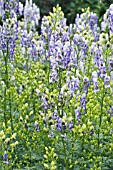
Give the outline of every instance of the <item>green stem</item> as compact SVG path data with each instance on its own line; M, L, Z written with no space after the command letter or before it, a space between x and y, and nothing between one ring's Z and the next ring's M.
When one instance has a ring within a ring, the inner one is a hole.
M103 89L103 94L102 99L100 104L101 106L101 111L99 123L98 136L98 148L100 144L100 131L102 120L103 111L103 107L104 95L104 86Z
M5 81L6 87L8 90L9 85L8 78L9 80L8 75L8 53L7 51L7 55L4 55L5 65Z
M32 150L30 146L30 163L32 163Z
M29 56L27 56L27 49L26 47L25 52L26 64L27 69L26 67L27 70L27 74L29 70L29 65L28 67L29 61Z
M74 153L74 142L76 141L73 140L72 145L72 161L73 163ZM74 138L75 136L73 130L72 132L72 139L75 139Z
M65 160L64 159L65 163L65 166L66 170L68 170L68 163L67 159L66 148L65 143L63 138L62 136L62 141L64 150Z
M76 48L75 50L77 57L77 64L76 62L77 65L75 67L75 77L76 75L76 71L78 67L79 57L79 52L78 52L77 52ZM79 45L78 47L78 51L79 51Z
M61 69L59 67L58 74L58 85L59 95L60 95L62 83L61 80L62 76L61 73ZM59 116L61 116L60 113L60 107L57 102L57 108ZM63 107L61 105L62 113L62 117L63 115Z
M61 83L62 76L61 73L61 69L59 67L59 73L58 71L59 77L59 85L58 83L59 87L59 93L60 93L62 81Z
M90 56L87 62L88 62L88 72L87 70L88 73L87 74L89 77L90 73L91 61L91 54ZM86 62L86 64L87 64L87 63Z
M34 116L36 111L35 106L35 98L34 93L34 89L32 89L32 102L33 112Z
M7 129L7 124L6 111L6 104L7 106L6 97L6 88L5 86L4 95L4 116L5 126Z
M4 118L6 128L7 126L7 122L6 113L7 101L7 97L6 93L8 88L9 88L9 83L8 70L8 55L9 57L8 48L8 41L7 43L7 47L6 56L3 52L4 56L3 54L4 58L5 66L5 84L4 97Z
M72 161L73 163L74 153L74 148L75 138L75 134L72 130ZM73 123L74 127L77 126L75 125L76 121L76 120L74 108L72 109L73 117Z
M12 133L14 129L13 127L13 123L12 112L12 105L11 98L12 100L11 95L10 93L9 96L9 106L10 110L9 108L10 112L11 125Z
M48 74L47 72L48 78L48 86L49 88L49 84L50 74L50 62L49 60L48 69Z

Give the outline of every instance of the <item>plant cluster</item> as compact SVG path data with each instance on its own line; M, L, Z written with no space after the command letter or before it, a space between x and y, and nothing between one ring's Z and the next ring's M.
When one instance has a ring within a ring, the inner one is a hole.
M84 9L82 14L77 14L74 24L67 25L65 16L58 4L53 8L53 12L49 12L49 16L44 16L41 23L41 33L39 34L36 29L40 17L39 8L31 1L26 0L25 7L18 1L12 0L6 1L0 0L0 7L1 24L0 29L0 116L0 169L10 170L11 169L15 170L19 169L50 170L108 170L113 168L113 81L113 5L111 5L104 15L100 28L98 25L98 19L97 15L88 9ZM17 19L23 14L24 19L20 21Z

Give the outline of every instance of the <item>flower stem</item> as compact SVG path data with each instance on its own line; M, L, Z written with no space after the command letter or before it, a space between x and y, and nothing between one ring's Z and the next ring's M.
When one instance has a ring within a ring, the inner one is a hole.
M9 83L8 70L8 54L9 56L8 51L8 41L7 44L7 51L5 55L3 52L4 56L5 68L5 81L4 79L5 83L4 98L4 117L5 125L7 128L7 121L6 114L7 100L7 93L6 95L7 90L9 87Z
M10 112L10 116L11 122L11 126L12 132L14 130L13 125L12 112L12 104L11 99L12 101L11 94L9 94L9 104L10 110L9 108Z
M99 122L98 136L98 148L100 144L100 131L102 120L103 111L103 107L104 95L104 86L103 89L103 94L102 99L100 104L101 108L101 112Z
M63 150L64 148L65 161L65 166L66 170L68 170L68 163L67 159L66 148L65 143L63 138L62 136Z

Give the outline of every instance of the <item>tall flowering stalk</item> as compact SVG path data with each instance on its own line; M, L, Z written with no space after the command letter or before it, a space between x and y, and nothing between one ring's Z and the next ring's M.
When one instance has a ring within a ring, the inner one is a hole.
M36 31L36 27L38 26L40 17L40 12L39 8L34 4L36 3L32 3L32 0L28 1L30 0L26 0L25 6L23 11L24 17L24 29L27 30L31 31L32 30Z
M4 84L5 82L4 91L4 116L6 127L7 125L7 102L8 102L7 97L10 101L10 93L8 98L7 93L10 87L9 74L10 69L9 65L10 61L14 59L14 50L16 45L15 44L16 41L18 37L17 36L17 24L16 15L14 12L14 16L12 20L10 19L8 19L4 20L3 25L0 29L1 29L1 44L0 46L1 54L3 57L4 73ZM9 103L10 103L9 105L11 124L13 130L12 120L11 105L11 100ZM11 28L12 26L13 28L13 29Z

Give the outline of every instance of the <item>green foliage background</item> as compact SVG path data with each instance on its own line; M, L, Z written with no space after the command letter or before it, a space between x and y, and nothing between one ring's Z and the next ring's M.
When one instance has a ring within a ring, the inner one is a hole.
M74 22L75 17L77 13L82 13L82 8L85 8L90 7L90 8L92 12L96 12L101 20L101 16L105 13L106 9L108 9L111 3L112 5L113 1L113 0L33 0L33 2L37 4L40 9L41 15L42 18L44 15L48 15L49 12L53 10L51 9L58 4L62 7L62 11L64 12L65 16L67 19L68 23L70 23ZM25 3L25 0L21 0L21 2Z

